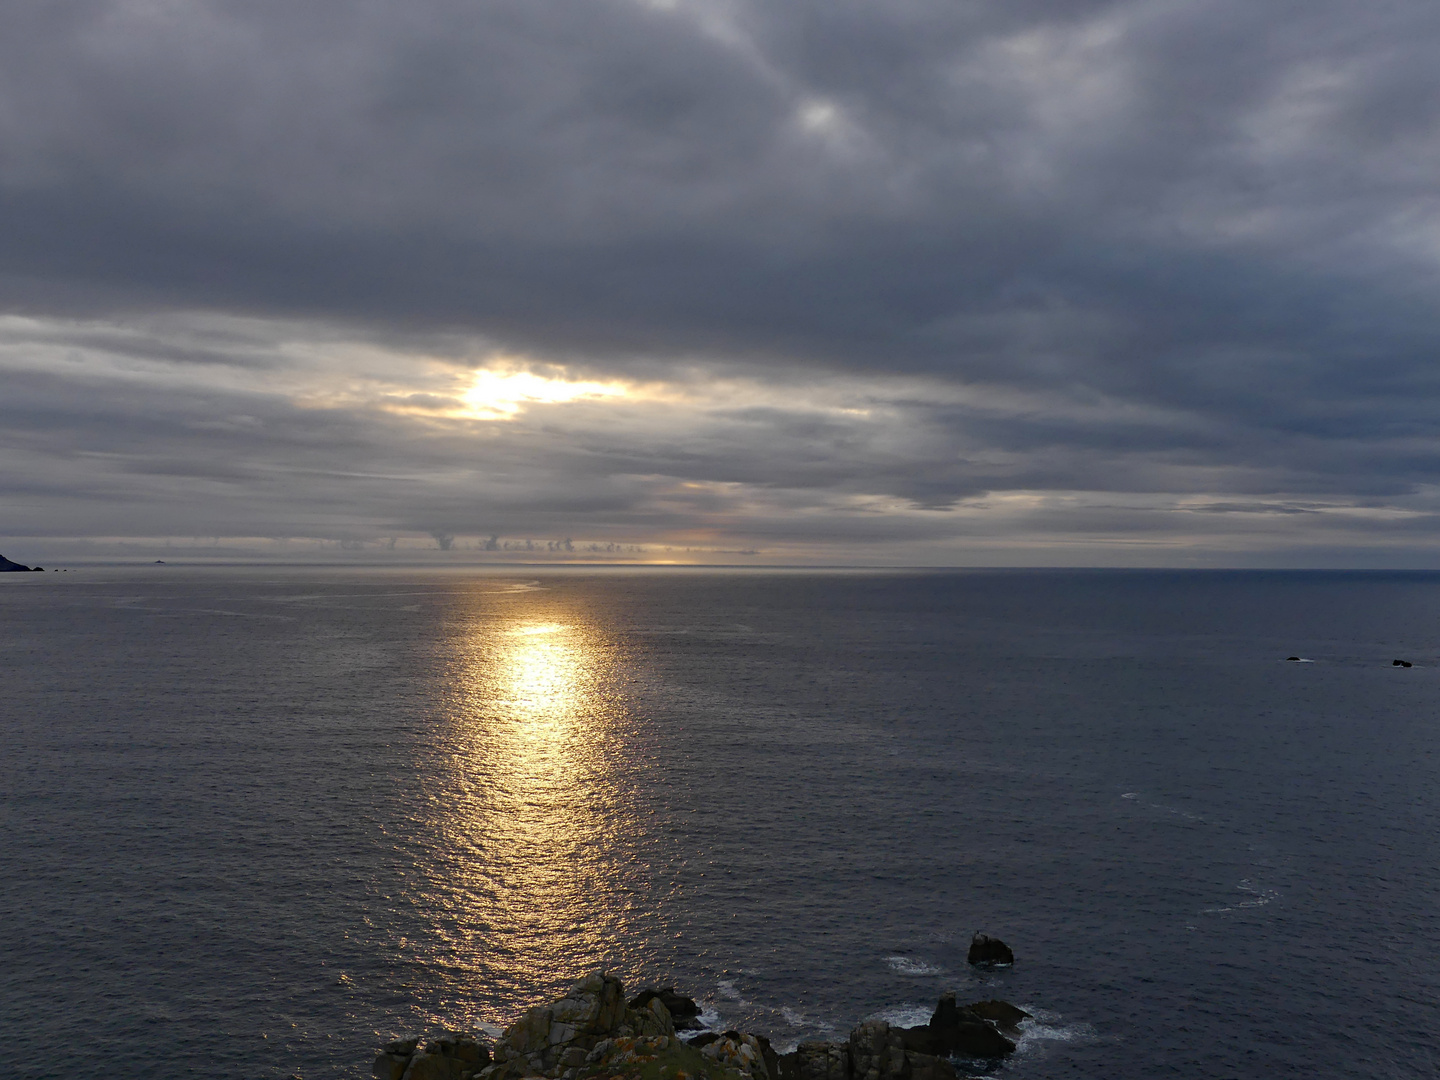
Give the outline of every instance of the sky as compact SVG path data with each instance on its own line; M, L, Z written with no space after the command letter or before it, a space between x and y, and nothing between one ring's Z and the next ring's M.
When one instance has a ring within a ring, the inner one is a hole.
M1063 0L0 0L0 552L29 562L83 557L713 562L730 564L1440 567L1440 7L1429 0Z

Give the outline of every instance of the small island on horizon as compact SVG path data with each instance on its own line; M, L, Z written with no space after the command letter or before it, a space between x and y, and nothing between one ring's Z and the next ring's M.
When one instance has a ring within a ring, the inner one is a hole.
M32 567L17 563L10 560L4 556L0 554L0 572L43 572L43 567L36 566Z

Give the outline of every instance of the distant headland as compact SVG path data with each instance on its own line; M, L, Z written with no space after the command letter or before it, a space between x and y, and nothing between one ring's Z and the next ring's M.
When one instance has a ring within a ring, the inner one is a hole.
M12 561L0 554L0 572L43 572L43 567L30 567Z

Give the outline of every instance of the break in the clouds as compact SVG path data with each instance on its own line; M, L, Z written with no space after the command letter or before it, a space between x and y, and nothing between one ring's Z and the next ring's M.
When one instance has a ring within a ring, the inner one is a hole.
M491 556L885 562L1427 564L1440 528L1440 80L1433 61L1440 11L1428 3L1085 2L553 0L268 3L183 0L0 1L0 530L12 557L208 540L231 550L479 551Z

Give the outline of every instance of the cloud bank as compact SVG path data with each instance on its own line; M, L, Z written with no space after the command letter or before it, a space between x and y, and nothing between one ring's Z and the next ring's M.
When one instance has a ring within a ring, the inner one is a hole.
M452 551L600 552L618 557L779 561L1431 565L1439 507L1440 78L1432 64L1440 11L1421 2L1254 4L1203 2L515 2L309 3L50 0L8 3L0 53L0 530L12 555L64 543L209 537L236 544L399 551L457 536Z

